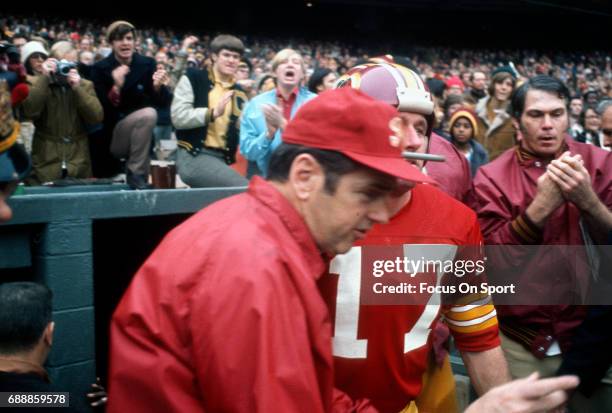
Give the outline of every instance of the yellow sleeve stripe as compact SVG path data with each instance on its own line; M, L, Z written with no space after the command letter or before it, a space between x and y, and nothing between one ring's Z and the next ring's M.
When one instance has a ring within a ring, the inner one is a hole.
M519 216L511 222L511 228L515 234L524 242L529 243L536 243L541 235L537 232L537 228L528 222L528 219L524 214Z
M479 306L470 310L470 311L456 313L452 312L446 312L445 317L450 320L455 322L468 321L480 318L492 312L495 313L495 308L492 304L488 304L490 305Z
M511 224L512 228L519 237L523 240L528 242L532 242L534 240L528 236L518 223L517 220L515 220L511 222Z
M473 333L484 330L490 327L497 325L498 323L497 317L494 317L481 324L470 326L463 327L459 326L451 325L449 322L449 327L453 332L467 334Z
M522 229L531 239L537 240L538 236L538 234L534 232L524 220L522 216L519 216L515 221Z
M457 326L459 327L463 327L475 325L480 324L484 322L493 317L496 317L496 311L494 310L480 317L464 321L456 321L448 318L446 319L449 325Z

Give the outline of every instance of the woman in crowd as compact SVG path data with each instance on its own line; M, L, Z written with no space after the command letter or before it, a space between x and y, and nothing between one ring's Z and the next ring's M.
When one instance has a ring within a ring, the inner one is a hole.
M44 74L43 68L43 64L48 57L49 54L41 43L37 41L29 41L21 48L21 59L29 76L39 76Z
M591 105L586 105L580 115L579 120L580 124L582 127L582 132L577 134L575 139L579 142L590 144L600 147L602 146L602 140L600 135L601 123L601 118L597 112L595 107Z
M21 61L26 71L26 88L21 90L26 90L26 93L23 92L22 99L26 99L28 92L27 91L32 85L36 77L44 75L43 65L49 54L44 45L38 41L29 41L22 46L21 51ZM24 113L22 102L14 106L15 112L20 125L19 141L23 143L28 153L32 152L32 143L34 132L34 123Z
M488 162L488 156L486 151L483 146L474 139L478 131L478 123L476 114L471 110L465 107L461 107L450 115L449 124L450 140L457 149L465 156L469 163L472 177L475 176L476 172L480 166Z
M491 83L488 90L489 96L484 98L479 101L476 107L476 111L479 121L479 132L475 138L484 146L492 160L508 149L514 146L516 133L512 123L511 118L507 111L511 96L516 86L516 80L514 72L508 65L497 69L492 72Z
M90 178L92 173L86 126L102 122L103 114L102 106L96 96L92 82L81 78L77 70L77 52L69 41L60 41L51 48L52 56L40 65L41 75L32 78L29 96L23 103L23 114L34 122L35 128L32 147L32 171L26 182L32 186L64 178Z

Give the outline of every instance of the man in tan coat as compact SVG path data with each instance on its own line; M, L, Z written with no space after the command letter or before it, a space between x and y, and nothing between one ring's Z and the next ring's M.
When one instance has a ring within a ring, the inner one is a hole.
M68 177L75 178L88 178L92 176L91 164L87 134L87 125L93 125L103 121L103 109L95 93L92 82L81 78L76 69L68 64L76 62L77 54L69 42L58 42L52 49L52 58L46 60L43 66L43 75L33 78L28 98L23 102L23 112L26 117L33 120L36 129L33 140L32 151L33 170L26 182L32 186Z

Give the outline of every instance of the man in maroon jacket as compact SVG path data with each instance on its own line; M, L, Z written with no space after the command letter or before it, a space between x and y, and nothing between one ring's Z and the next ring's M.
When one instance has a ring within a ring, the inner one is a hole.
M612 154L590 145L575 142L567 136L569 92L563 82L548 76L535 76L516 91L512 99L512 115L521 139L517 146L500 155L495 161L481 168L474 180L474 208L477 212L486 244L504 247L504 254L489 253L489 277L503 274L516 282L517 290L534 294L500 297L496 303L529 305L497 307L504 351L513 377L524 377L536 370L545 376L553 375L570 345L575 330L584 318L584 307L568 305L579 301L592 286L591 271L580 270L580 262L588 262L585 244L601 244L612 227ZM576 246L570 251L576 254L569 257L567 246Z

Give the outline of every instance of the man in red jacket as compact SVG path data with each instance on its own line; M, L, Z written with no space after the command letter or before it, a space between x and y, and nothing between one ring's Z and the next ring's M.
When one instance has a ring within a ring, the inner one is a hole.
M327 92L304 106L284 132L284 142L272 156L267 181L254 177L247 192L215 203L197 214L170 233L139 270L118 306L112 321L109 401L108 412L321 412L371 409L367 402L354 403L333 389L331 330L327 308L318 291L316 282L324 272L328 257L345 252L375 224L387 222L389 216L387 202L391 192L398 189L397 178L412 182L429 181L417 169L403 160L397 147L391 145L389 123L396 113L394 109L357 91L347 89Z

